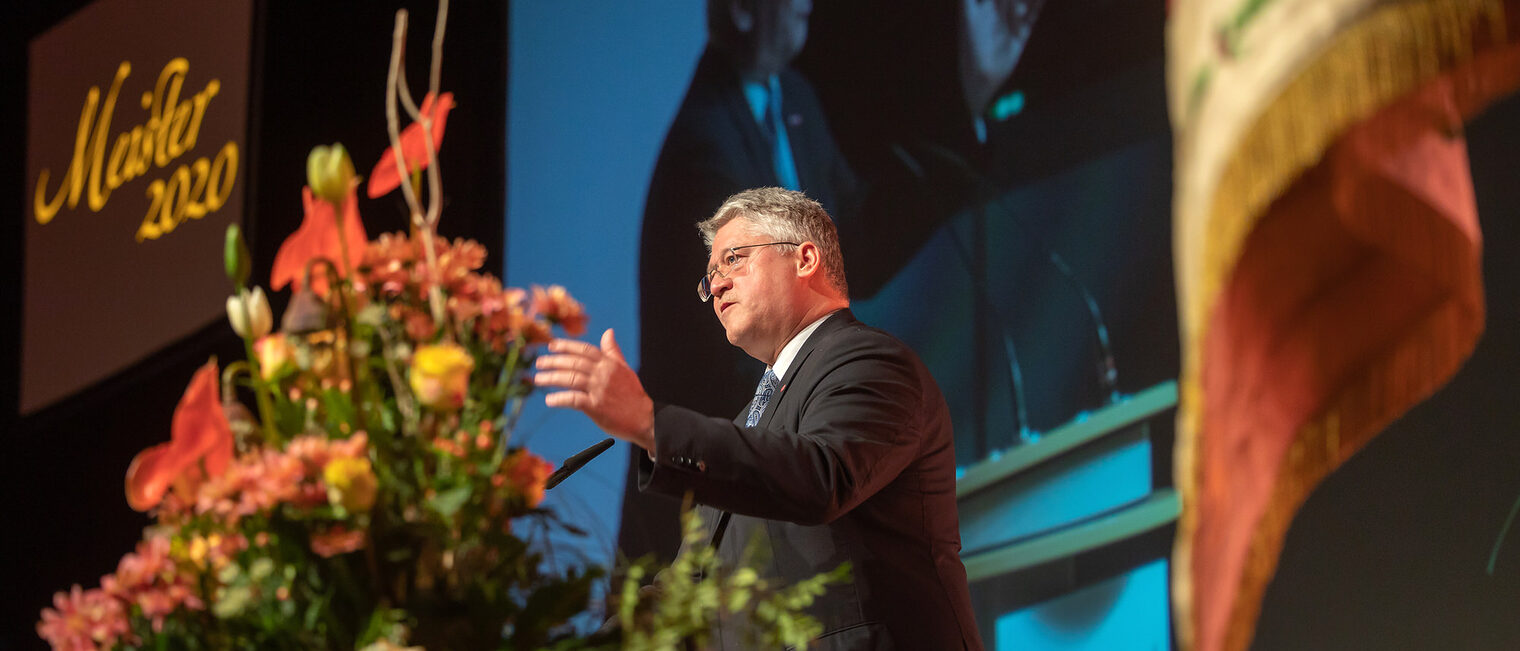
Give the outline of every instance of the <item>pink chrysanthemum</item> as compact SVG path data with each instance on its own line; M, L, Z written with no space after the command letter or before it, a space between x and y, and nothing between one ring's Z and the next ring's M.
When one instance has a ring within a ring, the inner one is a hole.
M124 556L119 563L116 573L102 577L103 591L121 601L137 605L142 611L143 616L151 620L155 631L161 630L165 618L181 607L190 610L203 610L204 604L196 589L195 577L188 572L182 572L180 567L170 555L171 545L169 538L162 536L153 536L139 542L135 551Z
M36 628L39 635L55 649L73 651L91 651L101 648L110 648L130 631L124 604L101 589L84 590L76 583L68 593L60 592L54 595L54 607L43 610Z
M367 284L378 289L381 295L392 297L399 296L406 292L413 284L411 275L417 252L403 233L384 233L369 244L361 266L366 270L365 279Z
M349 530L341 525L336 525L330 530L312 535L310 543L314 553L326 558L358 550L364 547L366 532L362 530Z
M291 441L286 450L287 455L301 462L307 477L319 477L322 470L328 462L340 458L358 458L366 455L367 443L367 432L360 431L345 439L331 440L321 436L301 436Z
M438 282L452 293L463 293L473 272L481 268L485 262L486 252L485 248L477 242L460 238L454 240L451 244L445 241L435 241L436 260L438 269Z
M488 278L481 282L478 288L480 295L479 301L481 316L475 323L477 335L491 344L498 353L506 351L507 345L522 335L525 328L531 323L531 319L527 313L525 303L526 294L523 290L515 288L502 288L496 279Z
M532 311L544 318L559 325L573 337L585 333L588 317L581 303L572 298L563 286L553 285L547 288L533 286Z

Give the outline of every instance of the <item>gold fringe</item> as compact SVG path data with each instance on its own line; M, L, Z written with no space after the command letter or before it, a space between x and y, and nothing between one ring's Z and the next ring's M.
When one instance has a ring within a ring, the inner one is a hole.
M1174 550L1173 591L1181 649L1196 649L1190 558L1198 521L1189 501L1197 494L1197 462L1201 417L1200 354L1214 304L1233 270L1245 240L1266 208L1308 169L1317 164L1327 147L1351 126L1446 70L1472 58L1474 39L1486 29L1490 42L1505 42L1504 2L1500 0L1417 0L1380 6L1344 31L1282 91L1237 145L1215 187L1205 234L1206 246L1194 295L1179 298L1194 303L1205 317L1183 333L1184 353L1174 470L1183 503ZM1274 572L1283 538L1295 510L1318 481L1370 438L1391 416L1369 419L1365 408L1376 388L1364 385L1336 398L1322 416L1305 425L1286 457L1280 477L1299 477L1305 481L1280 481L1250 547L1246 568L1222 648L1233 651L1249 647L1265 586ZM1355 414L1354 436L1342 441L1343 418Z

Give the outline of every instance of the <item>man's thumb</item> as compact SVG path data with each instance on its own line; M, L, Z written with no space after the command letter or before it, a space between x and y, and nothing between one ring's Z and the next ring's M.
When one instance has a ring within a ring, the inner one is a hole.
M601 340L601 348L604 353L615 358L620 361L625 361L624 357L615 339L613 330L610 328L603 332Z

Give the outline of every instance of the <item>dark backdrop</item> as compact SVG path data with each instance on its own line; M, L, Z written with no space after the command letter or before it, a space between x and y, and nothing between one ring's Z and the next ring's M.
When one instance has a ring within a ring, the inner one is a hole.
M1520 208L1520 186L1513 177L1520 140L1520 102L1511 98L1477 120L1469 130L1473 172L1485 235L1488 328L1473 357L1450 385L1375 440L1311 496L1289 533L1278 576L1267 592L1255 649L1437 648L1520 648L1520 539L1500 549L1495 575L1485 573L1489 551L1520 486L1520 405L1512 377L1520 352L1520 227L1512 217ZM0 187L8 197L0 249L0 435L5 503L4 600L0 615L0 648L38 648L33 625L52 593L75 583L94 586L139 537L147 519L127 509L121 491L125 467L137 450L167 439L172 411L192 371L211 354L234 359L241 347L220 320L155 357L23 422L15 418L20 283L27 40L83 4L77 0L14 2L0 41L0 91L5 119L0 126ZM247 220L261 280L281 239L299 223L305 154L313 145L342 140L365 172L384 146L383 85L395 2L302 3L269 1L257 3L249 162ZM450 27L443 86L459 95L442 154L449 195L445 235L475 237L499 256L504 205L506 7L501 3L458 3ZM1066 47L1034 45L1019 75L1037 113L1041 89L1057 90L1160 55L1163 34L1153 7L1142 21L1095 20L1121 3L1088 0L1065 12L1051 10L1034 39L1065 39ZM1145 91L1076 104L1084 109L1042 118L1062 128L1030 130L1021 142L1046 146L1012 151L1010 185L1043 177L1116 145L1157 140L1159 77L1135 76ZM420 87L433 6L420 1L410 4L420 35L411 43L414 87ZM363 205L370 234L403 226L397 199L388 198ZM1140 352L1130 377L1156 375L1174 363L1176 339L1149 357ZM1157 321L1175 327L1175 305L1151 299L1154 321L1135 316L1136 328ZM1078 188L1060 200L1074 203L1099 190L1125 192L1126 188ZM811 70L822 87L835 68L815 61ZM827 103L847 105L853 96L820 89ZM1170 287L1145 287L1146 296L1170 296ZM912 35L912 24L880 28ZM819 2L820 18L834 9Z

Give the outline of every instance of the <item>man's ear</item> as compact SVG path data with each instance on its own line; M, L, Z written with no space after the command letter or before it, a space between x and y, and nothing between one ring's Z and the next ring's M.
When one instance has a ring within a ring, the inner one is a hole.
M754 10L754 4L752 0L728 0L729 16L736 30L742 34L749 34L754 28L755 19Z
M810 276L819 272L822 267L821 250L814 242L806 241L798 246L797 265L797 276Z

